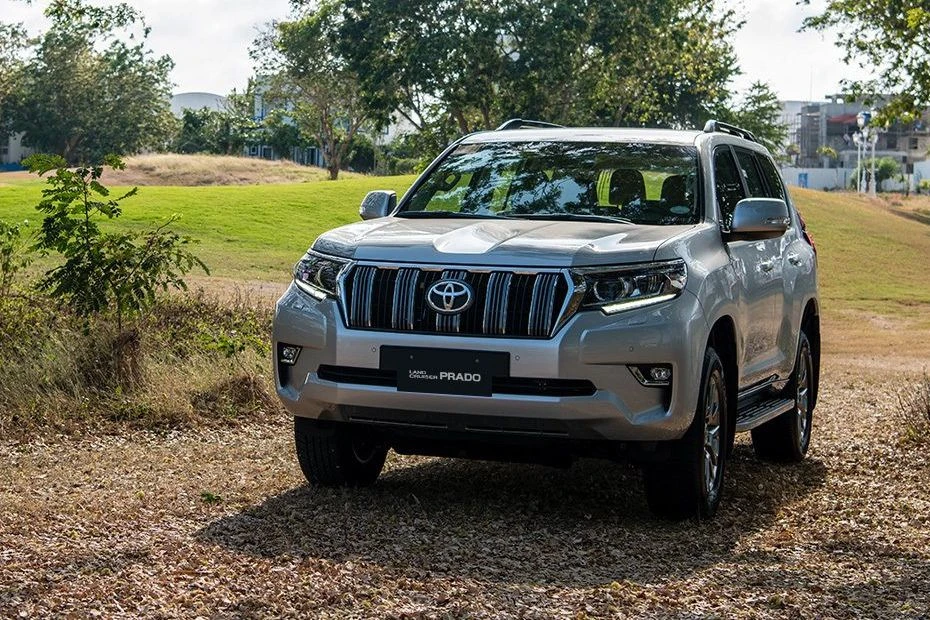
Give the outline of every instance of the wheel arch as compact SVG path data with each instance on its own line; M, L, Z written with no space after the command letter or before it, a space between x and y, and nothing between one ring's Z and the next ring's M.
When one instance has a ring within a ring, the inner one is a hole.
M710 330L708 338L708 345L713 347L723 363L727 395L727 434L726 438L727 454L731 454L735 436L738 390L739 382L738 353L736 325L734 319L729 315L723 315L716 320Z
M819 389L821 350L820 314L818 302L815 298L812 298L806 303L801 322L801 330L807 337L810 344L813 365L812 400L812 408L816 406Z

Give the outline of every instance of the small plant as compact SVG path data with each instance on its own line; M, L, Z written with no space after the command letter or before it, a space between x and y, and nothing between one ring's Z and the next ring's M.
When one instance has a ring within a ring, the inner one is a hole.
M115 314L120 329L124 317L133 315L153 305L157 292L171 288L186 289L183 276L197 266L209 272L205 264L187 249L195 241L168 229L178 216L174 216L158 227L141 233L103 232L98 225L100 218L117 219L122 213L121 201L137 194L137 187L114 199L100 181L104 167L120 170L126 167L117 156L106 156L102 164L69 169L61 156L41 155L30 156L22 163L32 172L41 176L52 172L37 208L44 216L35 247L44 254L57 253L64 259L63 263L47 271L39 283L39 288L70 306L78 316L89 317L108 312Z
M899 409L899 415L903 424L903 431L905 439L912 442L930 445L930 375L924 375L919 381L913 384L905 390L898 393Z
M218 504L224 501L222 497L213 493L209 491L202 491L200 494L201 499L205 504L212 505Z

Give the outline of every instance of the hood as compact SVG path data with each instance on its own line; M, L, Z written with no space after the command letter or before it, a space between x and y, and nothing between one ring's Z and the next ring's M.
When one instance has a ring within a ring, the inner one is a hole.
M688 230L694 226L646 226L604 222L524 220L516 219L500 220L422 219L388 217L344 226L325 233L317 239L313 246L316 251L361 260L405 263L545 267L563 267L652 261L657 249L663 242Z

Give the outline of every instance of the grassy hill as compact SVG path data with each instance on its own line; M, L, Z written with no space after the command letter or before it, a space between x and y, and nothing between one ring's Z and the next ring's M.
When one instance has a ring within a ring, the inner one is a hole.
M187 187L155 186L141 187L139 195L127 201L121 226L144 226L178 212L182 217L175 227L201 240L200 254L219 278L285 281L293 263L319 233L344 223L356 221L358 205L366 192L375 189L392 189L401 194L413 180L413 176L391 177L354 176L334 182L326 181L292 184ZM818 245L822 294L827 308L905 316L930 309L930 226L903 213L923 209L920 199L912 199L913 204L858 197L854 194L819 192L797 189L791 191ZM8 220L37 219L33 208L42 189L38 181L0 175L0 218Z
M895 208L894 201L858 197L847 193L829 193L795 189L792 194L813 235L819 251L821 287L825 297L844 306L866 309L881 309L898 312L923 304L930 304L930 225L917 219L905 217L901 209Z

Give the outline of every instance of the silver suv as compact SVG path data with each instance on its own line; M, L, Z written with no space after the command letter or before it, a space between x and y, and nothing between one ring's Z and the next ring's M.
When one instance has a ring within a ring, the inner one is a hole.
M513 120L497 130L467 135L445 149L398 202L394 192L371 192L361 204L361 221L322 234L295 268L294 281L277 303L273 334L278 394L294 418L297 455L308 482L321 485L366 485L377 480L390 447L399 453L564 464L578 455L630 460L643 465L647 501L654 513L670 518L711 517L720 503L727 462L737 432L750 431L756 454L770 460L799 461L808 449L818 385L820 337L815 248L768 152L745 130L711 120L702 131L562 128L535 121Z

